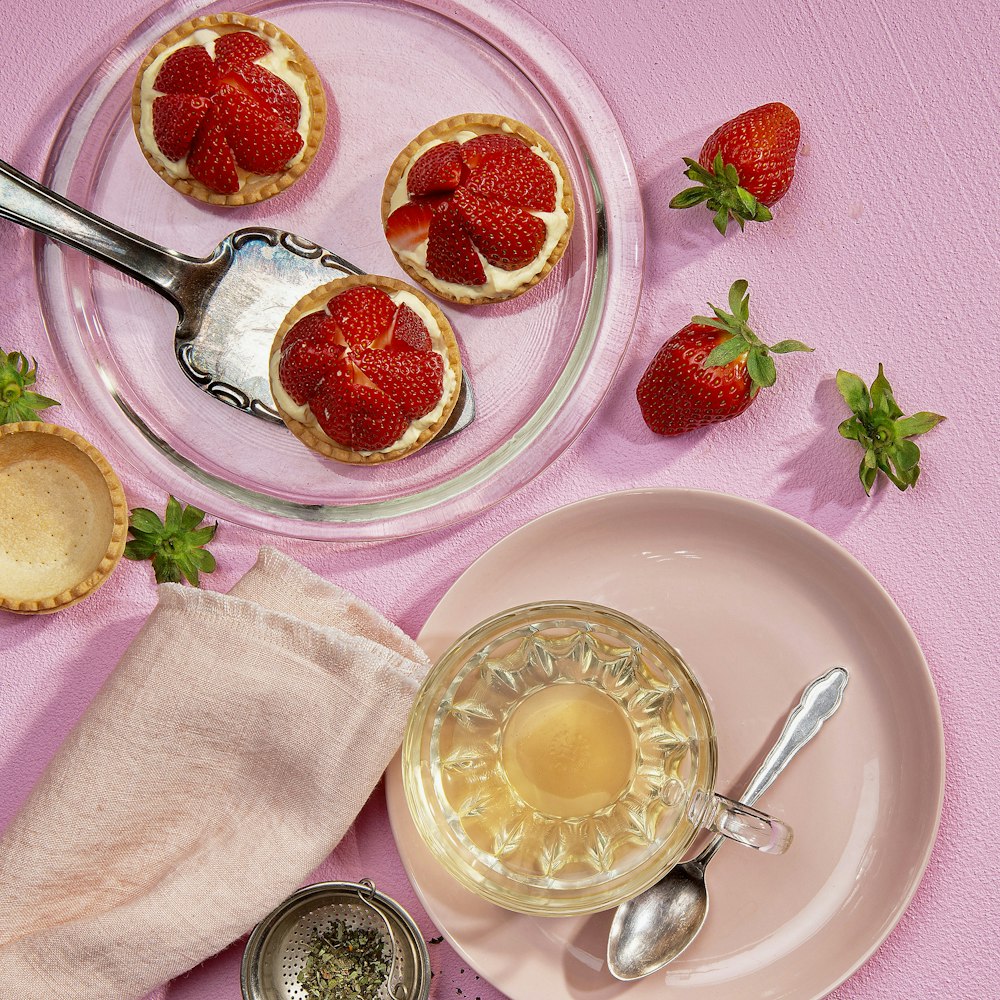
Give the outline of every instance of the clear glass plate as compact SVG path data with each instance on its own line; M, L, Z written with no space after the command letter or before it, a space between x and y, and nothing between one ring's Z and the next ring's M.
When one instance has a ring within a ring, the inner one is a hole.
M546 280L513 302L475 308L442 304L458 335L475 392L478 415L471 427L402 461L368 469L335 464L305 449L290 433L225 406L190 384L173 357L174 308L139 283L75 251L40 238L36 246L36 272L46 328L79 405L88 408L109 436L105 445L166 489L228 520L299 537L346 539L389 537L429 530L479 511L517 489L552 462L582 429L607 391L630 337L641 285L643 240L641 196L621 133L600 93L573 56L541 26L508 0L388 0L249 3L240 9L276 22L304 45L327 84L331 113L325 142L305 178L275 199L244 209L211 208L177 194L146 165L133 134L128 103L136 67L153 43L171 27L199 14L228 8L176 0L164 5L107 56L67 113L50 154L44 182L102 217L157 243L197 256L208 254L231 230L259 223L299 233L371 272L403 277L381 233L379 206L384 175L399 150L424 127L446 116L470 111L502 113L532 125L563 153L577 196L576 228L564 259Z

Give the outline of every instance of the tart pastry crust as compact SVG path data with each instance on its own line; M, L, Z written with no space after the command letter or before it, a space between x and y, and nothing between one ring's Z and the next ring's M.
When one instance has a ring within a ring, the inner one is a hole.
M234 206L248 205L271 198L293 184L307 169L317 153L325 132L327 116L326 95L319 73L301 46L281 29L267 21L241 13L220 13L192 19L171 30L154 45L140 66L133 86L131 108L135 134L146 160L161 178L181 193L213 205ZM163 52L181 42L199 29L216 29L221 34L238 31L251 31L267 39L274 39L295 54L294 65L302 74L309 104L309 126L300 159L282 173L269 175L250 175L242 184L240 190L232 194L222 194L212 190L193 177L181 178L171 175L146 146L141 134L142 100L141 96L143 77L150 66Z
M448 117L425 129L404 148L392 163L384 184L381 208L383 230L390 213L392 197L412 160L427 143L436 139L447 140L462 132L489 133L509 133L520 137L531 147L538 146L546 152L559 171L563 185L562 206L568 218L567 226L558 243L554 246L540 271L513 289L482 295L456 295L435 286L423 275L390 246L398 262L411 278L439 297L459 304L475 305L506 300L521 295L544 278L560 260L570 239L574 222L574 202L573 189L569 174L561 157L550 142L526 124L502 115L472 113Z
M345 463L371 465L394 461L412 454L434 439L447 423L457 402L462 384L462 369L458 344L448 320L438 306L418 290L399 280L390 277L375 275L350 275L330 282L313 290L301 299L287 315L279 328L272 345L271 358L280 352L285 334L304 316L322 310L332 298L351 287L362 285L379 288L390 294L397 291L406 291L413 295L428 309L438 326L446 351L445 362L455 373L455 383L439 418L432 424L423 429L414 442L406 448L390 452L359 452L341 446L328 437L319 427L304 423L285 411L275 397L274 405L285 424L300 441L311 449L329 458Z
M54 424L31 421L0 426L0 492L6 496L10 515L0 526L0 560L7 564L8 573L0 573L0 608L20 614L49 614L76 604L101 586L117 565L125 549L129 515L127 501L119 479L101 453L77 432Z

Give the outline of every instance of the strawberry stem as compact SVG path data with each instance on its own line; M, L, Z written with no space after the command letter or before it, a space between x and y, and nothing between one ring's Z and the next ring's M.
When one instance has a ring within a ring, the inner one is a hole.
M33 357L30 361L23 353L16 351L7 353L0 347L0 424L42 420L37 411L53 406L60 405L57 401L29 390L36 380L37 364Z
M683 190L672 198L669 204L670 208L682 209L706 202L708 209L714 213L713 223L722 235L726 234L730 219L735 219L742 230L747 221L769 222L773 217L769 209L747 190L740 186L738 172L734 165L724 163L721 152L716 155L710 170L691 158L684 157L683 162L688 166L683 175L696 182L694 186Z
M138 508L131 510L129 532L133 537L126 543L125 557L136 561L151 560L157 583L180 582L185 578L192 586L199 587L199 573L212 573L216 567L216 560L204 546L214 537L218 524L201 526L206 513L192 505L184 506L171 495L168 499L163 521L150 509Z
M714 328L728 335L708 354L703 363L703 368L722 367L744 357L752 384L750 395L754 397L760 388L774 385L776 378L776 368L771 353L812 352L812 348L797 340L785 340L773 345L766 345L749 326L749 293L747 280L739 279L731 286L728 297L729 312L709 303L715 317L693 316L692 322Z
M866 493L870 494L880 470L901 492L915 485L919 477L920 449L910 438L925 433L946 418L938 414L925 411L906 417L894 398L891 388L880 362L877 375L869 389L858 375L839 369L836 378L838 389L853 415L839 424L838 431L844 438L857 441L865 450L859 468L859 476Z

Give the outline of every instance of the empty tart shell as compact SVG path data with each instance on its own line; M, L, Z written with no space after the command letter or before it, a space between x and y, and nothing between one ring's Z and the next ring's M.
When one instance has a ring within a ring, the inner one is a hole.
M146 160L160 177L181 193L213 205L238 206L256 203L278 194L302 176L316 155L324 135L327 117L325 90L317 70L301 46L281 29L267 21L241 13L220 13L202 16L186 22L171 30L154 45L140 66L133 86L131 110L135 133ZM187 170L165 164L153 137L152 122L153 85L162 63L157 61L168 51L180 46L200 29L208 29L220 34L249 30L269 41L275 41L290 53L288 65L301 80L307 100L305 124L300 114L300 134L304 140L302 149L285 171L267 175L246 174L237 193L225 194L214 191L193 177L183 176Z
M517 136L526 142L528 146L540 148L558 172L561 182L561 198L557 198L557 210L561 208L567 218L565 229L537 271L512 289L485 290L481 293L450 288L390 245L397 261L410 277L439 297L459 304L476 305L506 300L521 295L546 277L562 257L572 233L575 212L572 182L563 160L551 143L528 125L505 116L492 114L462 114L445 119L425 129L402 150L391 165L384 184L381 205L383 230L391 212L403 202L398 201L397 190L405 191L406 176L409 168L427 144L436 141L449 141L465 131L480 135L490 133L505 133Z
M128 507L120 481L102 454L79 434L61 426L31 421L0 426L0 608L23 614L52 613L77 603L100 587L118 563L125 548L128 525Z
M376 275L350 275L330 282L313 290L301 299L285 317L272 344L270 360L271 384L275 407L285 424L303 444L326 457L345 463L371 465L394 461L412 454L434 439L446 425L458 400L462 384L462 369L458 344L449 322L438 306L417 289L397 279ZM443 343L445 364L456 376L440 415L433 423L423 428L414 441L405 447L394 451L354 451L339 444L327 436L315 421L303 422L283 408L274 391L282 343L287 332L305 316L323 310L330 300L349 288L362 285L379 288L388 293L404 291L414 296L429 312L437 325Z

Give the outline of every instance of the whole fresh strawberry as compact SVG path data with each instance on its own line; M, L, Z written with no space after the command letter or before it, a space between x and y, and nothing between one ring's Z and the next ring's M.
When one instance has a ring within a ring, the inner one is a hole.
M926 410L906 417L897 403L880 362L877 375L869 389L858 375L839 369L836 378L838 389L853 414L839 425L839 433L847 439L857 441L865 451L859 467L859 476L866 493L870 495L880 469L900 491L915 486L920 474L920 449L911 439L928 431L946 418Z
M749 314L748 282L738 279L729 291L729 313L710 304L715 317L697 316L663 345L648 366L637 387L637 399L645 422L655 433L673 436L734 417L745 411L757 396L759 389L775 384L776 370L772 355L813 350L797 340L785 340L768 347L748 326Z
M668 204L673 208L686 208L705 202L714 215L714 225L724 236L730 219L735 219L742 230L746 221L767 221L773 219L769 208L786 194L792 182L800 136L800 122L794 111L783 103L773 102L750 110L725 123L705 141L697 162L685 156L686 176L697 183L677 194Z

